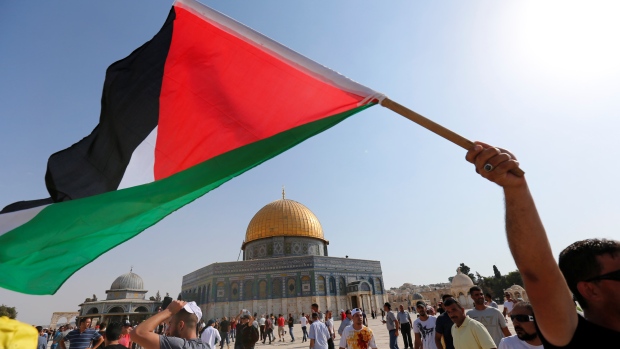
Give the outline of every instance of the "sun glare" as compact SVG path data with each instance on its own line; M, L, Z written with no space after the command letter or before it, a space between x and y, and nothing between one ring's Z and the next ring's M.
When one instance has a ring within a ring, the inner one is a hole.
M534 1L526 3L520 16L518 32L518 45L521 52L521 57L535 69L548 74L576 79L594 79L613 74L617 74L620 70L620 46L619 42L620 30L620 2L614 1Z

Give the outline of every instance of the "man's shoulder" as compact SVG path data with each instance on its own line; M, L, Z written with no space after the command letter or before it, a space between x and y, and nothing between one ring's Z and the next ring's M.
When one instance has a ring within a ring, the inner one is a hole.
M201 338L188 339L176 337L166 336L160 336L160 348L163 349L210 349L208 344L202 341Z

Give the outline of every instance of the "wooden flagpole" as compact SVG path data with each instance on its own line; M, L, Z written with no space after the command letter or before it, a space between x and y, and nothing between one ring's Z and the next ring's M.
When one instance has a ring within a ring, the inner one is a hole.
M386 97L381 101L381 105L399 114L412 121L429 130L463 148L467 150L471 149L474 145L473 142L450 130L403 106L393 101ZM509 171L517 176L521 177L524 175L524 171L518 168Z

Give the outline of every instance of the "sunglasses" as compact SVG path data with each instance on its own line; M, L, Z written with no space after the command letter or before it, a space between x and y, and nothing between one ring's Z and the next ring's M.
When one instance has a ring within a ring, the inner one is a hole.
M593 282L603 280L609 280L620 281L620 269L615 271L597 276L584 280L586 282Z
M516 315L510 315L511 320L514 321L516 320L520 322L532 322L534 321L534 317L532 315L518 314Z

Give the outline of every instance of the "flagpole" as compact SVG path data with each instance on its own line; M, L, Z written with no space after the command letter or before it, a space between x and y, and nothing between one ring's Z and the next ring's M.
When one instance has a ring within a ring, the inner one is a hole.
M474 145L473 142L450 130L415 112L386 97L381 101L381 105L403 116L408 119L433 132L442 137L467 150L471 149ZM509 171L517 176L521 177L524 175L524 171L518 168Z

